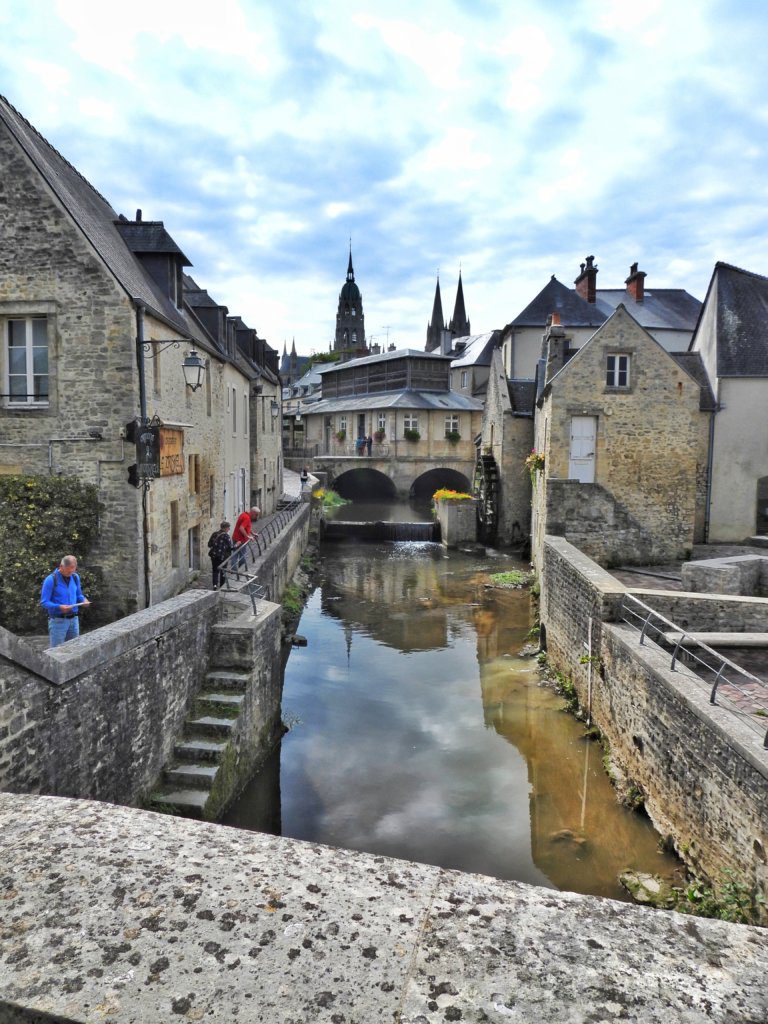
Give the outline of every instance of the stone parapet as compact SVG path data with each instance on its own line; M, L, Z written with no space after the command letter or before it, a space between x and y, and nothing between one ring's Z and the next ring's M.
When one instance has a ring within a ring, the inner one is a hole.
M768 967L768 934L763 930L688 917L532 886L102 804L0 794L0 853L5 881L0 929L0 1018L9 1021L109 1021L114 1024L192 1020L329 1024L396 1021L402 1024L442 1024L446 1021L533 1022L539 1024L619 1020L644 1024L751 1024L766 1019L768 1000L763 981Z

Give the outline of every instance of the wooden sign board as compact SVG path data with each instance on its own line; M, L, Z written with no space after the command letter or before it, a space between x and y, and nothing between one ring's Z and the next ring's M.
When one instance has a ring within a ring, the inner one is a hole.
M160 432L160 477L183 474L185 470L183 450L183 430L161 427Z

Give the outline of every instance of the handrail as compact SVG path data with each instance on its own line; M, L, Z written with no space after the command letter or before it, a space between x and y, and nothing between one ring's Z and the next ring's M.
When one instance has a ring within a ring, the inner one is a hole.
M263 556L285 527L305 504L300 498L292 500L281 508L267 521L262 529L252 535L250 539L234 551L218 568L227 590L232 590L233 585L244 584L237 589L251 596L254 614L256 614L257 603L266 597L266 586L260 583L256 566L257 560Z
M670 667L671 671L675 671L682 647L685 654L709 672L715 674L710 693L710 704L717 705L717 689L723 682L732 687L758 707L758 709L768 715L768 686L765 682L713 649L689 631L684 629L631 594L625 594L622 599L621 621L639 630L639 644L643 646L651 631L655 632L657 639L651 638L661 648L671 643L664 633L673 632L676 636ZM753 692L745 690L739 683L724 675L726 667L758 687L766 693L765 702L757 698ZM697 655L692 648L701 650L714 659L715 665L710 664ZM768 749L768 729L763 739L763 747ZM661 637L662 643L657 642Z

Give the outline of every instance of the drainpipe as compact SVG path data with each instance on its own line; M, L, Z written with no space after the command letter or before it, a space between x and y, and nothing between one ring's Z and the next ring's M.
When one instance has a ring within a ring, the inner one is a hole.
M142 425L147 422L147 413L145 375L144 344L144 313L145 307L142 301L134 298L134 303L136 307L136 353L139 382L140 417ZM150 573L149 562L149 535L147 500L148 482L142 479L141 485L142 527L143 569L144 597L145 607L150 607L151 603Z
M709 429L709 439L707 465L707 482L705 504L704 541L705 545L709 543L711 512L712 476L714 454L715 416L720 411L719 394L719 382L718 384L718 397L716 400L715 408L711 414Z

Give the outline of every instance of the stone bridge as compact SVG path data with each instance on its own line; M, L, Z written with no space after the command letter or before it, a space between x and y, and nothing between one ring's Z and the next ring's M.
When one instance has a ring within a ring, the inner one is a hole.
M372 455L336 454L314 456L311 466L315 472L325 473L328 485L346 498L378 496L384 499L429 497L440 487L470 492L474 470L474 459L453 454L439 455L407 455L409 445L374 446ZM386 453L375 450L386 446Z

